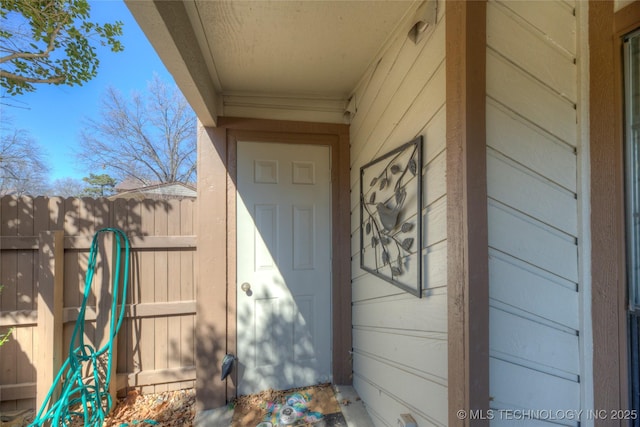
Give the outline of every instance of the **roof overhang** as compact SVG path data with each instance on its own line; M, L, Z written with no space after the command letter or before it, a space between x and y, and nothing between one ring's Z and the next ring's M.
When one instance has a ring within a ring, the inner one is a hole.
M416 15L426 6L418 0L365 1L297 1L125 0L128 7L203 124L214 127L219 116L227 116L344 123L347 108L355 89L395 36L401 34L411 43L411 29L416 27ZM427 3L435 10L435 0Z

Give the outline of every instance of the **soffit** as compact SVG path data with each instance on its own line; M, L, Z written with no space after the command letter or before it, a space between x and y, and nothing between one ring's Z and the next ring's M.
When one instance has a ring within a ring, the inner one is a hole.
M350 1L242 1L185 0L181 2L157 0L151 1L126 0L127 5L165 64L205 125L219 116L232 111L251 117L262 116L259 110L279 108L286 104L290 112L299 108L313 110L316 100L320 111L341 110L370 65L376 60L395 31L406 22L405 18L414 13L418 3L414 0L374 1L370 0ZM283 113L282 118L297 118Z
M346 98L406 12L412 2L390 1L204 1L194 2L199 22L191 22L195 27L199 26L206 45L200 47L213 64L222 94L250 93L289 96L316 96L334 98Z

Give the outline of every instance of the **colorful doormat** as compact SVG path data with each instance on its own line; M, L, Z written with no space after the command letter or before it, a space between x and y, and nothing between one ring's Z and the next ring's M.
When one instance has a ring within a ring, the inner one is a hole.
M324 427L343 427L347 425L335 396L333 388L329 383L316 386L284 391L269 390L255 395L241 396L236 399L232 427L255 427L303 426Z

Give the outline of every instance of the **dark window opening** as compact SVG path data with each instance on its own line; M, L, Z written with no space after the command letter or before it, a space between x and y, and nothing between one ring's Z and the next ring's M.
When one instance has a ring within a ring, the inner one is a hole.
M625 37L624 44L624 66L625 126L626 223L627 233L627 265L628 325L629 335L628 339L630 386L630 406L632 410L640 411L640 30ZM640 421L637 415L630 425L634 427L640 427Z

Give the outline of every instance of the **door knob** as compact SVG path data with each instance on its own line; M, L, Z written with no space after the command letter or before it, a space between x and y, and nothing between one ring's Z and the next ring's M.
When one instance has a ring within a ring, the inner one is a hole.
M251 296L251 287L250 283L246 282L243 282L240 287L242 291L246 293L249 296Z

